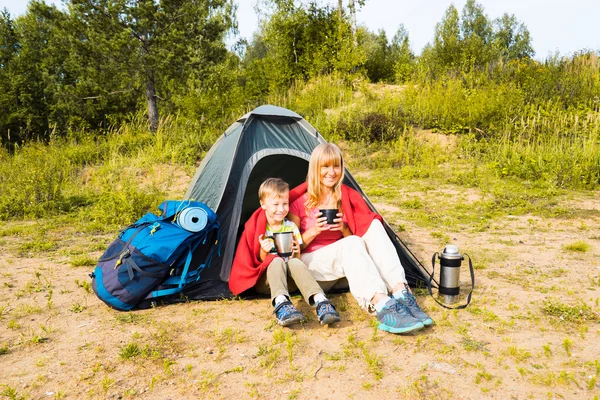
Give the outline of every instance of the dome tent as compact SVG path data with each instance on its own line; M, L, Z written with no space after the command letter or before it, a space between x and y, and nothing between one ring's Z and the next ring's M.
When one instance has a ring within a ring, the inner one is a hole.
M263 105L246 114L233 123L215 143L203 159L184 197L203 202L217 213L221 228L220 254L213 258L211 266L203 272L198 288L185 293L190 299L204 299L220 292L210 289L212 284L218 286L228 281L238 241L246 221L259 206L258 189L261 183L269 177L281 177L293 188L305 181L311 152L319 144L325 142L324 138L301 116L287 109L270 105ZM424 286L429 279L422 265L398 237L388 224L383 224L396 248L405 269L407 280L411 286ZM358 191L372 210L377 211L346 168L344 183ZM223 292L216 297L224 297Z

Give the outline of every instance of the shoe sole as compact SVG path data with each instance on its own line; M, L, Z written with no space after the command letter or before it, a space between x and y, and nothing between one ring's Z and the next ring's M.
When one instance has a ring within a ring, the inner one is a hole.
M327 325L341 321L341 319L340 317L330 313L323 315L321 320L320 321L321 325Z
M285 320L278 320L278 324L281 326L287 326L299 323L304 321L304 317L301 315L297 315L295 316L294 316Z
M422 329L424 328L424 324L422 322L418 322L417 324L407 327L398 328L392 327L389 326L381 323L379 324L378 329L388 332L393 333L406 333Z
M433 324L433 320L430 318L428 318L424 320L420 320L421 323L425 326L429 326Z

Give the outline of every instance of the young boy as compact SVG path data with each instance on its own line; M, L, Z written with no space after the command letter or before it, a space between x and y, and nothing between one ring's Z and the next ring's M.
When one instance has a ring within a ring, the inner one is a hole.
M235 295L252 287L259 293L270 293L272 303L275 308L274 312L280 325L287 326L304 321L304 316L291 304L289 292L299 289L309 305L316 305L316 312L321 324L330 324L340 321L339 315L332 304L326 298L323 291L306 266L300 259L300 247L302 237L296 225L286 218L289 210L289 185L280 178L269 178L262 183L259 190L260 209L256 211L247 223L238 247L232 268L229 284L231 290ZM272 239L267 238L277 232L293 232L294 238L291 257L282 258L277 253Z

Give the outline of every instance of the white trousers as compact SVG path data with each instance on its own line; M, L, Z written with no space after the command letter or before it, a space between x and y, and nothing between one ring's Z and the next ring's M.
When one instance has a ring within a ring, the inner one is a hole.
M345 277L348 281L350 291L362 308L369 309L371 305L371 299L378 293L387 294L400 283L406 283L405 273L393 244L389 238L383 226L379 220L373 220L367 232L361 237L352 235L310 253L301 254L301 259L308 267L314 277L318 281L333 281Z

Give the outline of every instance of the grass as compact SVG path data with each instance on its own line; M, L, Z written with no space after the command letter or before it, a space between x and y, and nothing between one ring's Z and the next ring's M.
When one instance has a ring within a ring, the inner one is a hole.
M123 346L119 352L119 356L124 359L130 359L138 356L142 353L140 348L138 344L136 343L128 343L127 345Z
M460 386L483 397L502 397L517 381L525 397L542 398L549 390L566 399L580 388L594 390L600 370L599 362L581 349L597 340L598 304L591 301L600 284L593 273L582 282L568 282L573 257L587 265L596 260L597 213L575 207L568 201L595 194L584 190L598 188L593 179L596 146L585 135L598 133L591 124L584 132L565 109L537 118L532 109L523 114L524 119L483 134L469 133L463 120L453 133L419 129L399 117L402 105L413 117L423 110L423 121L435 121L435 104L445 104L443 86L429 92L431 103L418 103L420 94L410 89L411 98L391 101L362 88L360 104L343 110L353 95L348 86L335 86L340 91L328 98L325 78L310 88L297 87L286 101L301 101L298 108L329 139L341 144L353 176L394 227L425 260L448 241L455 241L473 258L477 282L473 303L465 310L450 311L439 309L427 295L420 300L437 324L413 335L392 335L377 331L373 318L359 308L350 293L331 296L343 320L335 329L323 329L314 318L294 329L278 327L263 299L181 304L138 312L118 313L96 302L84 270L96 264L94 253L102 252L118 231L171 194L181 195L184 188L172 186L172 177L180 174L185 182L193 175L195 155L204 153L219 132L182 126L180 121L169 119L167 128L153 136L138 122L111 129L83 146L66 140L44 146L32 144L0 161L0 176L7 176L0 200L0 235L7 262L0 258L0 319L7 332L0 346L3 361L38 353L31 366L54 345L70 346L61 341L62 332L78 329L86 339L72 338L82 371L74 371L67 363L63 368L75 379L63 385L68 397L158 397L187 395L199 398L235 395L256 398L310 398L314 385L334 381L341 397L393 397L450 399L464 395L453 388ZM554 251L544 238L562 229L565 237L578 236L555 257L553 266L522 255ZM25 369L18 379L31 385L22 391L11 379L2 388L5 397L44 397ZM373 141L368 121L382 122L384 141ZM22 168L23 193L18 193L11 179L17 179L9 167ZM362 142L345 138L342 122L362 136ZM52 272L23 263L28 259L54 266ZM141 386L132 387L126 376L134 367ZM541 127L556 134L554 139L537 135ZM48 355L39 370L53 366L55 361ZM24 179L35 176L44 181L37 187ZM55 332L45 332L41 323L59 327ZM453 125L449 111L440 124ZM565 134L578 125L579 129L568 141ZM25 280L17 267L29 265ZM461 374L442 372L445 365ZM521 301L507 293L522 292ZM331 108L331 114L324 114L322 103ZM59 172L43 170L44 162ZM474 97L464 104L475 108ZM119 339L104 345L103 338ZM564 153L573 155L573 160L565 160Z
M573 252L585 253L590 251L592 246L588 243L584 241L575 241L577 242L570 243L563 246L564 250L568 251Z
M88 255L81 255L77 256L72 256L69 262L72 266L77 267L88 267L95 266L97 262L97 258L92 258Z
M600 317L597 312L594 312L592 308L588 304L581 302L577 305L569 305L563 303L557 299L552 298L545 301L541 308L544 314L553 317L560 319L558 320L574 323L580 323L600 321Z

